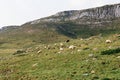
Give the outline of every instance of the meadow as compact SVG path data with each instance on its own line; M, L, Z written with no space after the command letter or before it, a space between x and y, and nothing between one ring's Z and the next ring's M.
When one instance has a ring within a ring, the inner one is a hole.
M113 35L105 36L101 36L101 35L89 37L90 38L81 39L83 38L75 39L69 39L68 43L67 41L62 42L45 44L31 44L31 46L23 47L26 44L21 45L21 44L14 44L10 47L7 43L0 45L0 48L2 45L2 49L0 49L0 80L120 80L120 34L111 34ZM110 40L110 42L106 42L106 40ZM70 46L74 46L71 49ZM25 43L29 43L29 41L27 42ZM20 47L16 47L19 46L20 45Z

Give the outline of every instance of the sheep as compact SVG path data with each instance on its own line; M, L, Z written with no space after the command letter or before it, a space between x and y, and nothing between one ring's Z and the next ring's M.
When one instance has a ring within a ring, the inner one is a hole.
M94 56L94 54L90 54L87 56L92 57Z
M84 38L79 39L82 41L83 39Z
M67 43L71 41L69 40L64 41Z
M77 46L71 45L70 44L69 49L75 49L76 47Z
M118 58L120 58L120 56L115 57Z
M65 49L61 48L60 47L60 51L63 51Z
M55 43L54 45L56 46L58 44Z
M60 54L62 52L60 51L57 53Z
M104 41L107 43L111 43L113 41L109 40Z
M36 63L31 66L34 67L38 66L38 63Z
M38 53L38 54L42 52L40 49L37 53Z
M94 51L99 50L97 48L93 48Z
M79 49L76 51L80 52L82 50Z
M93 70L92 69L91 74L95 74L95 71Z
M48 48L46 47L48 46L44 46L44 49Z
M62 43L60 43L60 46L63 47L65 45Z
M14 55L21 54L25 54L26 52L26 50L21 49L19 50L18 50L14 53L12 54Z

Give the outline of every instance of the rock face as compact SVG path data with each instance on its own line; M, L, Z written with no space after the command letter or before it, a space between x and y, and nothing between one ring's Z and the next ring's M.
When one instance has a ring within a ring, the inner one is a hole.
M78 20L79 23L81 23L85 21L89 21L85 23L87 23L91 22L92 19L92 21L96 20L94 21L99 20L103 20L110 21L111 19L115 19L120 17L120 4L116 4L114 5L108 5L100 7L94 8L83 10L76 10L68 11L60 12L56 14L49 17L48 17L41 19L31 22L31 24L35 24L40 22L41 21L48 22L52 22L67 21L74 21Z
M61 16L65 17L65 16L69 18L65 20L69 20L84 19L104 19L115 18L120 17L120 4L117 5L109 5L101 7L91 9L76 11L67 11L58 13L55 15L54 16L56 17Z

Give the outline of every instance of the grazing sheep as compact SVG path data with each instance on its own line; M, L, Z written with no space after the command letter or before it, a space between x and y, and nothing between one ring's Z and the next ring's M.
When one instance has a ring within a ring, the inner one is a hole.
M115 57L118 58L120 58L120 56Z
M56 46L58 44L55 43L54 45Z
M79 39L82 41L83 39L84 38Z
M38 66L38 63L36 63L31 66L34 67Z
M69 49L75 49L76 47L77 46L71 45L70 44Z
M42 52L40 49L37 53L38 53L38 54Z
M93 61L94 59L94 61L98 59L96 58L92 58Z
M106 40L106 43L111 43L113 41L109 40Z
M112 49L112 46L107 47L110 49Z
M63 51L65 49L61 48L60 47L60 51Z
M114 36L119 37L120 37L120 34L117 34Z
M32 52L33 51L32 47L28 48L27 47L26 52Z
M48 48L46 47L48 46L44 46L44 49Z
M64 44L62 43L59 44L61 45L59 46L64 47Z
M91 74L95 74L95 71L93 70L92 69Z
M47 49L50 49L51 48L50 45L47 45Z
M99 50L97 48L93 48L94 51Z
M70 42L70 40L66 40L66 43Z
M36 50L40 48L38 47L35 48Z
M44 46L44 49L50 49L50 45L46 45L48 46Z
M79 49L76 51L80 52L82 50Z
M90 54L87 56L92 57L94 56L94 54Z
M62 52L60 51L57 53L60 54Z
M26 52L26 51L22 49L18 50L12 55L21 54L27 53Z

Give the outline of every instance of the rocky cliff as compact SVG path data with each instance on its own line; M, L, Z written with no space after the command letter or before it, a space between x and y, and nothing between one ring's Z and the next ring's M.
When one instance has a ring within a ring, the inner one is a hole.
M115 4L113 5L107 5L100 7L94 8L83 10L75 10L60 12L56 14L49 17L44 18L42 19L36 20L31 22L31 24L35 24L41 22L41 21L44 22L53 22L68 21L74 21L78 20L76 21L82 24L83 23L87 24L85 23L96 22L97 24L98 20L100 23L100 20L110 22L112 20L120 17L120 4Z

